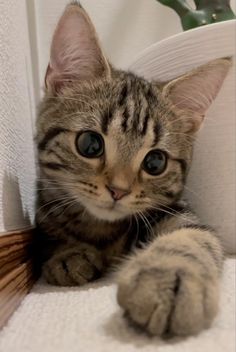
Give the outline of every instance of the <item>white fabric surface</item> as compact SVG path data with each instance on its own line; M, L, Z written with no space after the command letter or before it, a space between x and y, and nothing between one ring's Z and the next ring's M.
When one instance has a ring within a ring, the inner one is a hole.
M227 259L223 276L220 312L212 327L197 336L184 339L177 339L166 341L156 338L149 338L143 334L135 331L127 325L116 302L116 285L107 281L103 281L80 288L59 288L40 283L36 284L32 292L28 295L0 334L0 351L5 352L93 352L131 352L135 351L146 352L235 352L235 259Z

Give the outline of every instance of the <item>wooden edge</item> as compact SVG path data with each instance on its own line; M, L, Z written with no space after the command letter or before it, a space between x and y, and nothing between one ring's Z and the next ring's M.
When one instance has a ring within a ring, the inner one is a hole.
M18 306L27 293L30 291L36 279L34 268L33 248L33 229L29 229L0 236L0 329L2 328Z
M29 251L30 253L30 249L28 245L20 246L14 246L13 244L12 248L10 248L6 250L1 250L0 248L0 279L7 273L14 269L16 267L21 263L27 260L30 256Z
M25 230L21 232L15 232L0 236L0 280L3 275L9 272L32 256L32 250L31 250L33 242L33 229Z
M17 243L23 243L30 242L32 241L32 237L33 229L32 230L31 228L27 230L27 229L20 232L7 233L7 234L0 235L0 249Z
M30 290L34 282L33 275L28 272L32 269L32 265L29 263L27 264L25 263L21 265L24 266L21 273L9 282L9 284L0 291L0 313L1 311L0 318L0 328L2 328L8 320L17 307L18 307L25 296Z

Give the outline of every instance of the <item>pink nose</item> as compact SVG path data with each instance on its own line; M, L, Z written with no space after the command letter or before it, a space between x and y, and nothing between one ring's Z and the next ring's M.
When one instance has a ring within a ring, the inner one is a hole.
M131 193L129 192L131 191L122 189L112 186L106 186L106 187L110 193L113 199L116 201L121 199L125 196Z

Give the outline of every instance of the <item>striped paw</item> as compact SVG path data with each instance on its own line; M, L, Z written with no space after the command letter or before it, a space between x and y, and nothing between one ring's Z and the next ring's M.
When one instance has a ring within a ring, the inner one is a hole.
M218 300L218 281L197 268L198 269L190 268L185 258L174 259L158 264L158 260L154 265L149 267L144 265L140 269L140 262L132 260L120 276L118 288L118 302L125 312L126 317L131 321L152 335L190 335L198 333L203 329L209 327L217 312Z
M55 285L64 286L71 286L82 285L99 277L101 273L103 265L101 255L97 250L90 246L84 245L79 246L75 246L67 248L63 248L59 251L46 262L43 267L43 275L48 283Z

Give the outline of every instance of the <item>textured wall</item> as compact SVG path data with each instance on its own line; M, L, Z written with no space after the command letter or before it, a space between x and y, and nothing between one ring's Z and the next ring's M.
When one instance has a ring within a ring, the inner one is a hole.
M17 1L11 0L1 0L0 3L0 232L22 228L29 225L33 218L33 194L35 174L34 153L32 131L32 119L34 112L34 97L32 93L31 74L31 64L29 52L29 47L27 21L27 14L24 0Z

